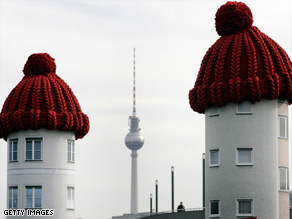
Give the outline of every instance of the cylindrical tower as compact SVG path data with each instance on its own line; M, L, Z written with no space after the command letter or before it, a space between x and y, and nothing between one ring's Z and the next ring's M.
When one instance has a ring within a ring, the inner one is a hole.
M205 204L206 208L205 218L221 218L228 219L249 217L283 219L289 219L289 180L288 176L289 168L288 129L288 106L292 101L292 68L290 59L284 50L274 41L253 25L253 19L251 11L244 3L236 2L228 2L219 8L216 14L216 29L220 37L207 52L204 58L194 87L189 94L190 105L194 111L205 114Z
M288 110L287 104L278 103L278 100L262 100L261 102L253 104L249 102L244 102L241 104L228 103L223 107L218 108L218 114L213 116L210 113L211 110L206 110L205 121L206 135L205 133L206 153L206 212L209 218L210 214L217 214L212 211L212 204L219 207L218 215L222 218L230 219L239 216L256 216L259 218L288 218L286 217L278 217L278 213L290 210L288 205L286 209L281 206L277 196L286 195L286 193L278 192L279 188L278 183L278 168L283 156L278 153L279 148L288 155L288 147L280 148L278 142L278 124L279 106L284 107ZM241 113L238 112L238 108L242 107L242 104L251 110ZM288 163L284 166L288 169ZM266 206L270 206L268 212ZM279 206L280 212L276 206Z
M8 144L18 142L18 161L9 161L7 173L8 195L8 208L30 209L38 213L34 210L45 209L50 209L54 210L54 214L52 218L56 218L75 219L75 213L74 197L75 189L75 173L74 152L75 136L73 132L67 132L56 130L50 130L40 129L36 130L30 130L20 131L9 134L8 139ZM68 157L68 153L71 153L67 148L72 145L72 149L71 159ZM13 192L19 196L13 196ZM27 218L34 218L32 217L24 217Z
M75 218L75 140L84 137L89 130L89 120L87 115L83 114L76 98L72 91L69 87L61 78L56 75L56 66L53 58L45 53L40 54L34 54L29 57L23 71L25 75L20 83L11 91L4 104L0 117L0 137L7 141L8 149L8 160L7 183L8 189L7 204L7 208L12 209L26 209L22 218L37 218L34 216L49 216L53 219L71 219ZM20 218L11 216L10 218Z
M136 116L136 95L135 90L136 92L135 79L135 47L134 50L134 61L133 82L133 115L129 117L129 122L130 132L126 135L125 139L125 143L128 148L132 151L131 156L132 160L131 167L131 198L130 213L133 214L137 214L138 212L138 159L138 155L137 151L143 146L144 142L144 136L141 134L139 126L140 119Z

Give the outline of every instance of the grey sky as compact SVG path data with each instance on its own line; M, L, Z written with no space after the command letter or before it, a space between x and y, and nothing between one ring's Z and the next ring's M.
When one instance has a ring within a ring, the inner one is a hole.
M132 97L133 47L136 47L137 101L137 114L141 120L140 124L145 138L145 144L139 152L138 163L139 175L139 211L149 211L149 195L155 192L155 179L159 180L159 211L171 210L170 166L175 166L175 206L182 200L187 208L201 207L201 158L204 151L204 115L197 114L190 109L188 102L188 92L193 86L203 57L207 50L219 37L216 32L214 19L217 9L226 2L222 0L182 1L126 1L110 0L106 1L74 0L0 0L0 108L9 93L23 77L22 69L29 55L40 52L47 52L54 58L57 65L57 74L68 83L77 97L84 113L88 114L91 124L90 132L84 139L76 141L76 165L77 169L76 184L76 217L89 218L110 218L130 211L130 152L124 144L124 138L128 131L128 117L132 111ZM254 25L273 39L284 48L292 58L292 2L288 0L243 0L253 11ZM5 207L4 193L6 186L6 141L0 140L0 210Z

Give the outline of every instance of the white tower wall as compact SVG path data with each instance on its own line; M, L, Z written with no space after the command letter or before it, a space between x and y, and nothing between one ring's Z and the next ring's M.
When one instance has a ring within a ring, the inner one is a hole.
M18 209L26 209L26 193L25 186L42 186L42 209L54 209L54 216L49 218L56 219L71 219L75 218L75 209L67 209L67 187L75 187L75 164L67 161L67 144L68 140L75 141L75 136L73 132L67 132L55 130L50 130L41 129L37 130L32 130L20 131L13 133L8 136L8 148L10 139L18 139L18 162L8 162L8 173L7 182L8 192L10 186L18 186ZM42 161L25 161L25 146L26 138L42 138ZM37 218L35 217L23 217L26 218ZM18 217L7 217L10 218L20 218ZM9 194L7 198L9 200Z
M237 205L237 199L253 199L253 215L259 218L277 219L283 210L282 205L279 205L279 200L284 199L283 203L287 202L288 193L283 192L279 192L279 165L282 161L282 165L289 166L287 162L283 160L288 153L288 147L279 147L278 117L279 109L277 100L263 100L260 102L252 105L252 114L241 115L237 114L237 104L230 103L223 107L219 108L219 116L209 116L209 110L206 110L205 120L206 136L206 219L210 217L210 200L219 200L220 218L229 219L238 218L236 213ZM253 157L251 166L239 166L236 162L236 158L237 148L252 148ZM210 167L210 150L219 149L219 166ZM289 219L289 212L283 214L280 219ZM288 109L288 105L285 103L283 107ZM280 139L286 141L288 146L288 139ZM279 150L281 151L280 157Z

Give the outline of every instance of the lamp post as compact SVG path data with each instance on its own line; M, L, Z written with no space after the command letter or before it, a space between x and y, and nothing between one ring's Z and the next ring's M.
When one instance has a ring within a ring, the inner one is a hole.
M155 181L156 191L156 213L158 213L158 180Z
M202 191L203 195L202 193L203 202L202 200L203 204L203 208L205 208L205 153L203 153L202 158L202 176L203 180L202 184L203 184L202 186L203 192Z
M150 194L150 214L151 216L153 212L152 211L152 194Z
M172 212L174 212L174 168L172 165L171 170L171 189L172 199L171 204L172 208Z

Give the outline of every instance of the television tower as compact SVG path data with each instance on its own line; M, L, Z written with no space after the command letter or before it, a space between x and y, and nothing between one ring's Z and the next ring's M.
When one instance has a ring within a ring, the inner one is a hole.
M144 142L144 137L140 132L139 124L140 120L136 115L136 89L135 78L136 74L135 69L135 49L134 47L134 52L133 73L133 111L132 116L129 116L129 125L130 129L129 130L130 132L126 135L125 139L125 143L128 148L132 151L131 156L132 160L131 167L131 204L130 213L133 214L137 214L138 212L138 180L137 161L138 155L137 151L143 146Z

